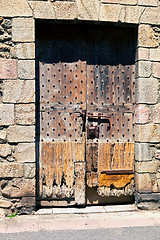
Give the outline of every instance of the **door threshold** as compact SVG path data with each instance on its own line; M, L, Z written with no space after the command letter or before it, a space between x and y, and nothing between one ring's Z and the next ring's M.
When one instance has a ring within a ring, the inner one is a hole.
M40 209L34 213L36 214L34 215L42 215L67 214L84 214L101 213L106 213L119 212L123 212L138 211L138 210L135 204L129 204L125 205L116 205L98 206L88 206L84 208L76 208L78 207L72 208L64 208L60 207L52 208L46 208Z

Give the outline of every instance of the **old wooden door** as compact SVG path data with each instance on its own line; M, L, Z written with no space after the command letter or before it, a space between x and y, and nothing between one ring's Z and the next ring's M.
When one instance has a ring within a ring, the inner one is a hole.
M38 200L42 203L46 202L53 205L67 205L71 204L86 205L86 188L95 188L99 196L106 196L122 194L133 194L134 162L133 118L134 92L134 68L135 46L135 33L134 29L125 28L76 25L41 25L37 33L37 59L38 95L39 129L39 139L40 152L38 168L39 169L38 180Z

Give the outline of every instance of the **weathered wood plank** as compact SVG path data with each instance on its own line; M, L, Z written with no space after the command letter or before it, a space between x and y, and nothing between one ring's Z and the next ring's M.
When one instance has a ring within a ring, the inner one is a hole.
M87 143L86 146L86 174L87 184L89 187L93 187L97 186L98 181L97 176L98 178L98 143Z
M103 143L99 143L99 147L98 152L99 150L98 159L98 171L99 175L98 182L99 186L104 186L109 187L113 184L116 187L124 187L133 178L133 174L125 175L121 174L110 174L115 170L133 170L134 172L134 165L133 167L134 159L134 143L115 143L113 144L109 143L105 143L101 142ZM109 174L105 173L105 170L107 173L108 169L111 173Z
M125 146L124 156L125 162L125 169L134 169L134 143L126 143Z
M85 203L85 163L81 162L82 163L75 163L75 200L78 205L84 205Z
M68 197L69 199L69 197L73 196L74 188L74 166L73 155L74 147L75 147L73 143L69 142L68 142L64 144L64 176L66 188L66 197Z
M74 144L74 148L73 153L75 149L75 155L73 156L74 160L74 162L84 162L85 160L85 139L83 139L83 142L75 142Z
M109 143L99 142L98 147L98 171L100 175L101 171L106 170L110 170L111 168L112 161L112 157L111 153L112 154L111 150L112 146L111 143Z
M51 197L53 192L53 185L54 169L54 163L53 159L54 153L54 146L52 144L48 143L42 143L42 148L41 152L42 158L41 169L40 173L43 174L40 176L41 178L42 185L43 185L45 185L45 192L47 196L47 197ZM42 187L42 191L43 190L43 186Z

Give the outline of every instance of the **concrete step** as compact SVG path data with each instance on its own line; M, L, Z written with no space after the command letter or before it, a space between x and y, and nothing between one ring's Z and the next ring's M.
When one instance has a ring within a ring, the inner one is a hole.
M88 206L84 208L76 208L78 207L72 208L64 208L60 207L54 208L46 208L40 209L34 214L36 215L40 215L63 214L81 214L98 213L103 213L118 212L122 212L137 211L137 207L133 204L134 205L128 204L130 205L117 205L99 206Z

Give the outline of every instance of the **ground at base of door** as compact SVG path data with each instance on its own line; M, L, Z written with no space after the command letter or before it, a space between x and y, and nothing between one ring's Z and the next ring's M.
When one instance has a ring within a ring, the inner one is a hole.
M74 208L64 208L60 207L54 208L43 208L38 210L35 214L36 215L56 214L84 214L97 213L101 213L118 212L135 211L137 211L137 207L134 205L109 205L107 206L89 206L82 208L72 207Z

